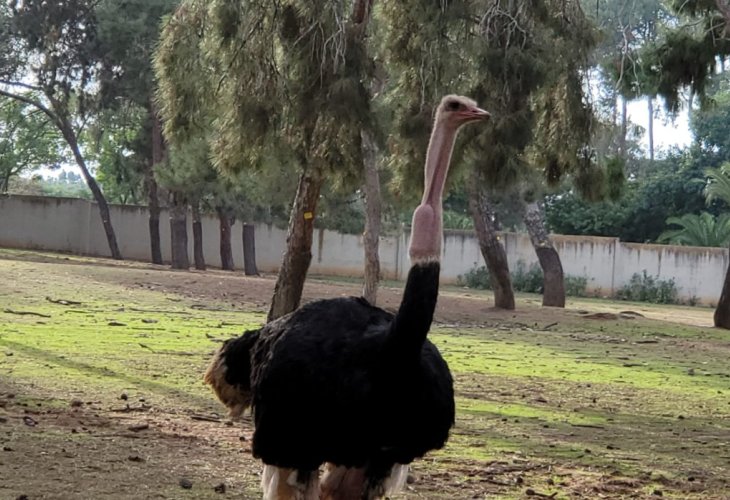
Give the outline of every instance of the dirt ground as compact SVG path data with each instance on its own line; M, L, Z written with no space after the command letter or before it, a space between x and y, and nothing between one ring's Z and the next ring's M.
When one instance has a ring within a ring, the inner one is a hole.
M151 381L149 394L81 385L70 392L45 383L18 382L12 374L19 368L8 360L22 355L30 348L7 342L0 345L0 388L0 499L24 499L259 498L259 464L250 457L251 420L247 417L241 422L228 421L217 402L190 394L155 392ZM194 305L221 307L230 304L231 309L266 313L275 276L249 277L214 270L181 272L146 264L31 253L0 255L10 266L4 271L6 304L21 304L23 299L42 292L55 280L83 280L104 290L108 284L125 290L154 292ZM550 488L571 475L570 465L510 453L502 453L497 460L443 459L436 465L426 461L415 466L404 498L656 498L663 495L661 485L676 486L676 480L646 472L645 476L625 475L618 467L610 473L601 468L585 467L580 478L559 494ZM605 314L614 319L623 309L621 304L596 301L570 305L566 310L541 309L538 297L521 297L518 312L493 310L488 294L446 287L440 297L435 319L440 327L515 328L531 330L559 323L581 324L589 314ZM671 312L649 306L631 305L631 314L703 327L711 325L712 310L681 307ZM305 300L359 294L359 284L327 282L313 278L305 286ZM713 493L702 497L704 470L696 470L697 486L683 485L686 496L668 496L675 498L730 498ZM387 286L380 289L379 306L394 310L400 302L401 289ZM48 360L48 365L78 363L59 356ZM4 327L8 332L14 327L0 324L0 341ZM27 263L37 272L28 277ZM27 320L46 321L36 317Z

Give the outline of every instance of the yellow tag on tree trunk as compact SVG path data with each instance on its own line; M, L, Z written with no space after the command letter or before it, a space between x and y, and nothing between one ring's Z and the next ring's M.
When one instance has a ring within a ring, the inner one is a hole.
M314 215L313 213L308 211L309 212L304 212L304 219L307 220L311 219L315 216Z

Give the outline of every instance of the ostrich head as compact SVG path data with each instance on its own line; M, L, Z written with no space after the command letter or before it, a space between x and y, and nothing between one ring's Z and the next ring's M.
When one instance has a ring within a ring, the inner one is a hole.
M490 113L478 107L475 101L466 97L455 95L448 95L443 97L436 111L434 130L441 122L446 127L451 127L457 129L463 125L472 122L484 120L490 116Z
M258 329L244 333L241 337L225 341L210 363L204 376L204 382L212 386L213 390L224 405L229 408L230 416L234 418L241 416L250 405L252 400L250 381L251 364L250 362L251 350L258 337Z
M418 264L439 261L441 253L441 242L443 237L442 224L442 197L456 135L461 126L486 119L491 115L476 105L475 101L462 96L448 95L443 98L436 111L434 124L426 158L423 199L413 214L412 230L409 254L413 264Z

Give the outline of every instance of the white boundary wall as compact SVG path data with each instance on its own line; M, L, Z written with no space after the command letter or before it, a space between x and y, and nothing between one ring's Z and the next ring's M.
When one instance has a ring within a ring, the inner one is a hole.
M719 296L728 264L728 249L623 243L616 238L553 235L552 239L560 256L566 275L586 276L589 288L607 296L628 282L634 273L646 272L661 279L674 279L683 300L694 298L706 304L715 304ZM0 247L47 250L98 256L109 256L108 247L96 205L86 200L27 196L0 196ZM363 266L363 237L358 235L345 235L326 230L318 230L314 237L311 273L325 275L362 276ZM150 256L147 207L111 205L110 212L122 255L128 259L148 261ZM442 265L442 282L454 283L458 276L483 263L475 235L467 231L447 231L444 238ZM286 231L267 224L256 224L256 254L258 268L264 272L276 272L280 263L286 240ZM407 247L408 233L397 236L382 238L380 244L381 271L386 279L404 279L408 266ZM529 265L538 261L526 234L505 233L501 237L512 269L520 259ZM212 266L220 266L217 217L204 216L202 221L205 259ZM163 259L170 260L170 235L167 210L162 209L160 229ZM241 226L238 222L233 228L233 252L236 265L242 266L242 247ZM192 259L192 228L189 227L189 251Z

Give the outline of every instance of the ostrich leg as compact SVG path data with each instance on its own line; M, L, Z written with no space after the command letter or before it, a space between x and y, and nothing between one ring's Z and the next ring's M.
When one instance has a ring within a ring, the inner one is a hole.
M294 469L281 468L269 465L265 465L263 471L261 484L263 492L263 500L319 500L319 484L317 471L298 471Z

